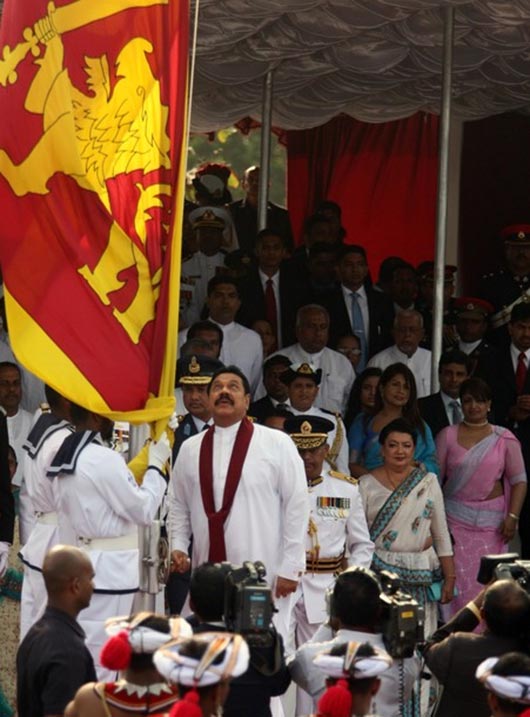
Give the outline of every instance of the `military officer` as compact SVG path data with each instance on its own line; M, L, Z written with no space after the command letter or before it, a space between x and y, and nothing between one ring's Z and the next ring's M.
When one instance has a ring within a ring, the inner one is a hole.
M284 429L291 437L297 447L304 464L310 499L310 515L306 538L306 569L301 578L295 596L295 606L293 614L295 620L297 645L301 645L311 638L318 628L327 618L325 593L334 583L335 577L341 570L352 565L367 567L371 564L374 546L370 538L357 484L357 480L344 473L325 467L325 459L329 451L329 435L334 429L332 422L320 416L312 415L301 415L286 419ZM304 695L299 693L297 714L305 714L304 709L310 705L305 703Z
M333 468L343 472L348 472L349 451L345 426L340 414L319 408L315 405L319 391L322 374L322 369L316 369L311 363L304 362L300 363L294 363L280 376L282 383L288 386L288 395L290 406L289 410L296 415L304 415L308 414L325 418L332 423L333 427L330 431L329 440L329 450L326 456L326 462Z
M212 357L199 355L193 355L180 358L177 363L177 384L181 387L184 406L189 413L178 416L179 425L175 431L175 438L173 446L173 463L175 462L183 442L192 436L201 432L211 424L211 414L207 389L214 372L223 366L222 362ZM191 572L188 570L184 573L171 572L166 589L166 595L171 614L179 614L185 602L189 589L189 584Z
M489 319L494 310L490 303L481 299L473 297L460 297L454 301L454 309L456 317L456 329L459 338L457 348L468 356L471 363L470 367L471 375L484 379L490 387L494 386L497 376L499 357L497 348L484 339L488 329Z
M198 433L211 423L211 416L207 391L207 387L214 372L223 366L222 362L207 356L194 355L180 358L177 363L177 381L182 390L183 402L188 413L178 416L179 425L175 432L175 441L173 447L173 462L175 461L182 444L187 438Z
M494 312L491 318L491 339L495 344L503 347L509 345L509 338L507 328L513 306L525 300L530 301L530 224L515 224L504 228L499 234L503 242L505 261L505 266L499 270L483 275L479 292L480 297L486 300L494 306Z

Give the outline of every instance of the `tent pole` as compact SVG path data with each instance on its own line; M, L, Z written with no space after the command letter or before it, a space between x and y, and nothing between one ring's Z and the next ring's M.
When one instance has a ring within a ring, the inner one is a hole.
M444 271L447 231L448 185L448 174L450 143L450 136L452 88L452 71L454 40L454 10L451 5L447 5L444 10L444 33L441 110L440 114L438 185L436 230L436 240L434 278L434 293L433 316L431 388L432 393L439 391L438 365L442 350L443 314Z
M260 151L260 177L258 197L258 232L267 227L267 221L268 196L270 180L271 129L273 80L273 73L271 69L265 76L263 83L262 106L261 144Z

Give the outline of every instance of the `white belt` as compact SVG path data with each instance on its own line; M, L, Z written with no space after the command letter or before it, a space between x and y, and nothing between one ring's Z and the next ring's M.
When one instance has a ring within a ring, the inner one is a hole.
M78 536L77 539L79 547L83 547L89 550L112 551L138 549L138 533L136 532L117 537L101 538L86 538Z
M58 526L58 516L56 512L42 512L36 511L35 514L37 522L41 524Z

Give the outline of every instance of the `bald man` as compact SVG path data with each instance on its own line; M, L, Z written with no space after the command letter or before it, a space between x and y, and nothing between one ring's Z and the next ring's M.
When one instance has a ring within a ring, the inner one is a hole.
M48 552L44 560L42 570L48 598L47 606L42 618L33 625L20 645L17 655L17 697L19 717L42 717L63 714L65 707L74 696L79 687L87 682L97 680L92 658L85 644L85 634L76 619L80 611L89 606L94 587L93 583L94 571L90 559L83 550L71 546L57 545Z

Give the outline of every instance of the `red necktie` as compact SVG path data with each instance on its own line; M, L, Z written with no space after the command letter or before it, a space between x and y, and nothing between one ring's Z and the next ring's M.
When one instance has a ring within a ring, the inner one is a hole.
M521 394L523 390L527 372L526 359L525 353L521 352L518 357L517 367L515 377L517 394Z
M265 295L265 310L266 318L270 323L276 338L277 338L277 308L272 279L268 278L266 282Z

